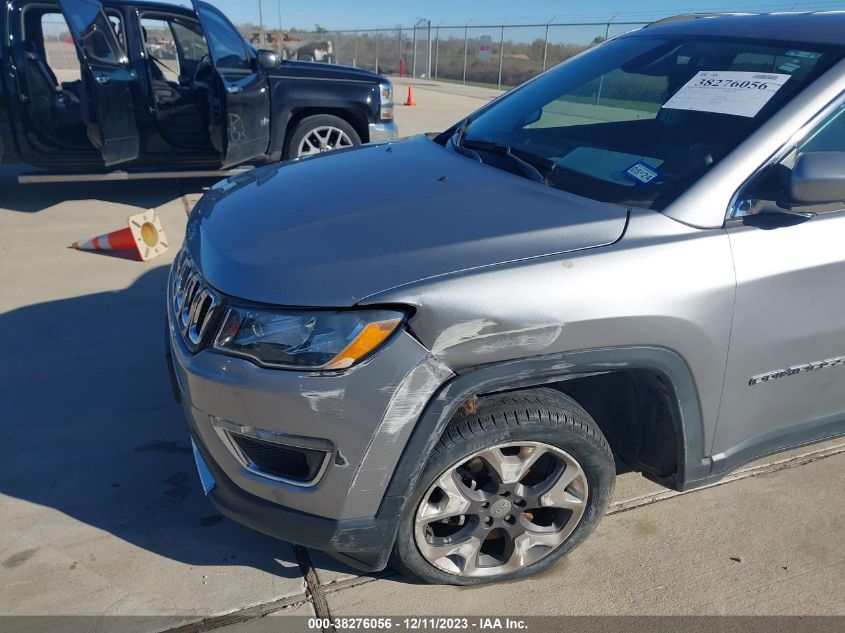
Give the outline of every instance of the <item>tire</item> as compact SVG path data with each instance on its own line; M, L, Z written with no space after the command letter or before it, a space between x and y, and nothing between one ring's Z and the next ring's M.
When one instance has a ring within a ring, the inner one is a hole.
M390 563L399 571L430 583L468 585L521 578L543 571L590 535L609 505L615 483L614 459L606 439L590 415L571 398L553 389L540 388L480 398L475 414L458 414L440 437L401 516Z
M315 154L345 147L360 145L362 140L355 129L346 121L334 115L321 114L309 116L302 119L292 130L285 145L284 158L289 160L306 155L301 152L304 144L307 150L309 144L315 149L310 153ZM305 139L310 139L308 143L304 143Z

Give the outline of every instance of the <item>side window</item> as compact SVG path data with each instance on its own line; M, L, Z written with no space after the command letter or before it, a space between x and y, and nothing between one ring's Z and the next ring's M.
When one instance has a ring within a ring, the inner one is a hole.
M176 41L169 22L163 19L142 17L141 22L142 33L147 55L154 66L153 71L153 78L161 76L166 80L173 82L178 82L181 73L179 57L177 53Z
M44 13L41 17L41 27L47 64L53 72L60 84L76 82L81 79L80 65L77 56L77 52L66 21L62 13Z
M242 70L247 71L251 70L251 60L247 53L244 41L240 34L220 15L214 11L204 10L202 15L208 41L213 59L216 67L221 70Z
M114 15L109 18L105 18L100 9L100 4L86 0L65 0L63 5L73 28L76 33L80 34L80 46L84 51L86 56L92 60L117 65L125 59L125 55L119 43L122 36L122 26L119 19ZM115 20L118 28L115 30Z
M124 53L127 49L125 39L122 21L119 14L109 11L107 14L108 21L115 35L118 44Z
M171 24L172 31L184 59L194 62L199 62L204 57L209 54L209 49L198 24L189 26L173 21Z
M804 141L798 148L798 153L807 152L832 151L838 151L845 152L845 104L843 104Z
M792 170L799 155L809 152L845 152L845 104L838 107L835 111L812 131L803 141L778 163L770 166L757 176L740 196L741 200L757 201L747 207L739 214L744 215L753 214L773 203L777 206L789 206L789 184Z

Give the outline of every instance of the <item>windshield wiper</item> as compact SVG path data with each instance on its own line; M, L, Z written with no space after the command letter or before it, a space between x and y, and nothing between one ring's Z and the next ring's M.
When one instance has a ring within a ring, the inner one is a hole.
M467 130L471 122L470 118L466 117L462 122L460 126L457 131L454 143L455 145L460 147L463 146L464 141Z
M511 160L521 173L532 180L548 185L548 175L555 169L556 165L554 161L509 146L487 141L468 139L462 139L460 146L469 150L478 150L504 156Z
M465 118L462 122L458 129L453 136L451 140L452 145L455 150L462 155L469 157L479 162L483 162L479 154L474 151L464 147L464 139L467 129L472 121L469 118Z

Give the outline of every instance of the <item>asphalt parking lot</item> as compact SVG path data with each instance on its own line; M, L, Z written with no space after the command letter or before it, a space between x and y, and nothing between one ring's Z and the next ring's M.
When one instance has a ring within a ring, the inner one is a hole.
M163 357L164 287L168 267L180 244L188 212L208 182L168 181L17 186L14 170L0 170L0 328L4 362L0 368L0 615L91 616L99 629L155 631L184 626L190 631L240 629L252 623L277 621L263 616L451 614L620 615L845 615L845 438L753 463L720 485L682 495L668 493L634 473L621 474L611 511L592 538L541 578L473 589L422 586L395 575L362 576L316 552L308 552L252 531L221 517L202 494L180 408L173 401ZM129 214L156 207L170 239L170 252L147 263L67 249L69 243L120 228ZM495 91L419 81L413 85L417 107L397 106L397 119L403 134L440 130L494 97ZM396 81L397 102L404 102L407 83ZM167 619L111 619L102 616L162 616Z

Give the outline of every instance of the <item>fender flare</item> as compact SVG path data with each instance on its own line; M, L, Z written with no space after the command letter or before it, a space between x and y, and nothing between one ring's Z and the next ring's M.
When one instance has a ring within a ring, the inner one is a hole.
M704 437L700 404L692 373L686 362L675 352L665 348L644 346L594 349L509 361L476 367L464 371L443 385L429 402L419 419L394 471L379 512L389 508L393 512L403 509L404 503L413 491L434 446L461 405L473 396L507 389L528 388L597 373L627 369L642 369L656 371L663 377L677 401L680 415L676 423L680 447L677 479L673 483L679 489L684 490L695 486L695 482L706 478L711 472L712 460L704 454Z

